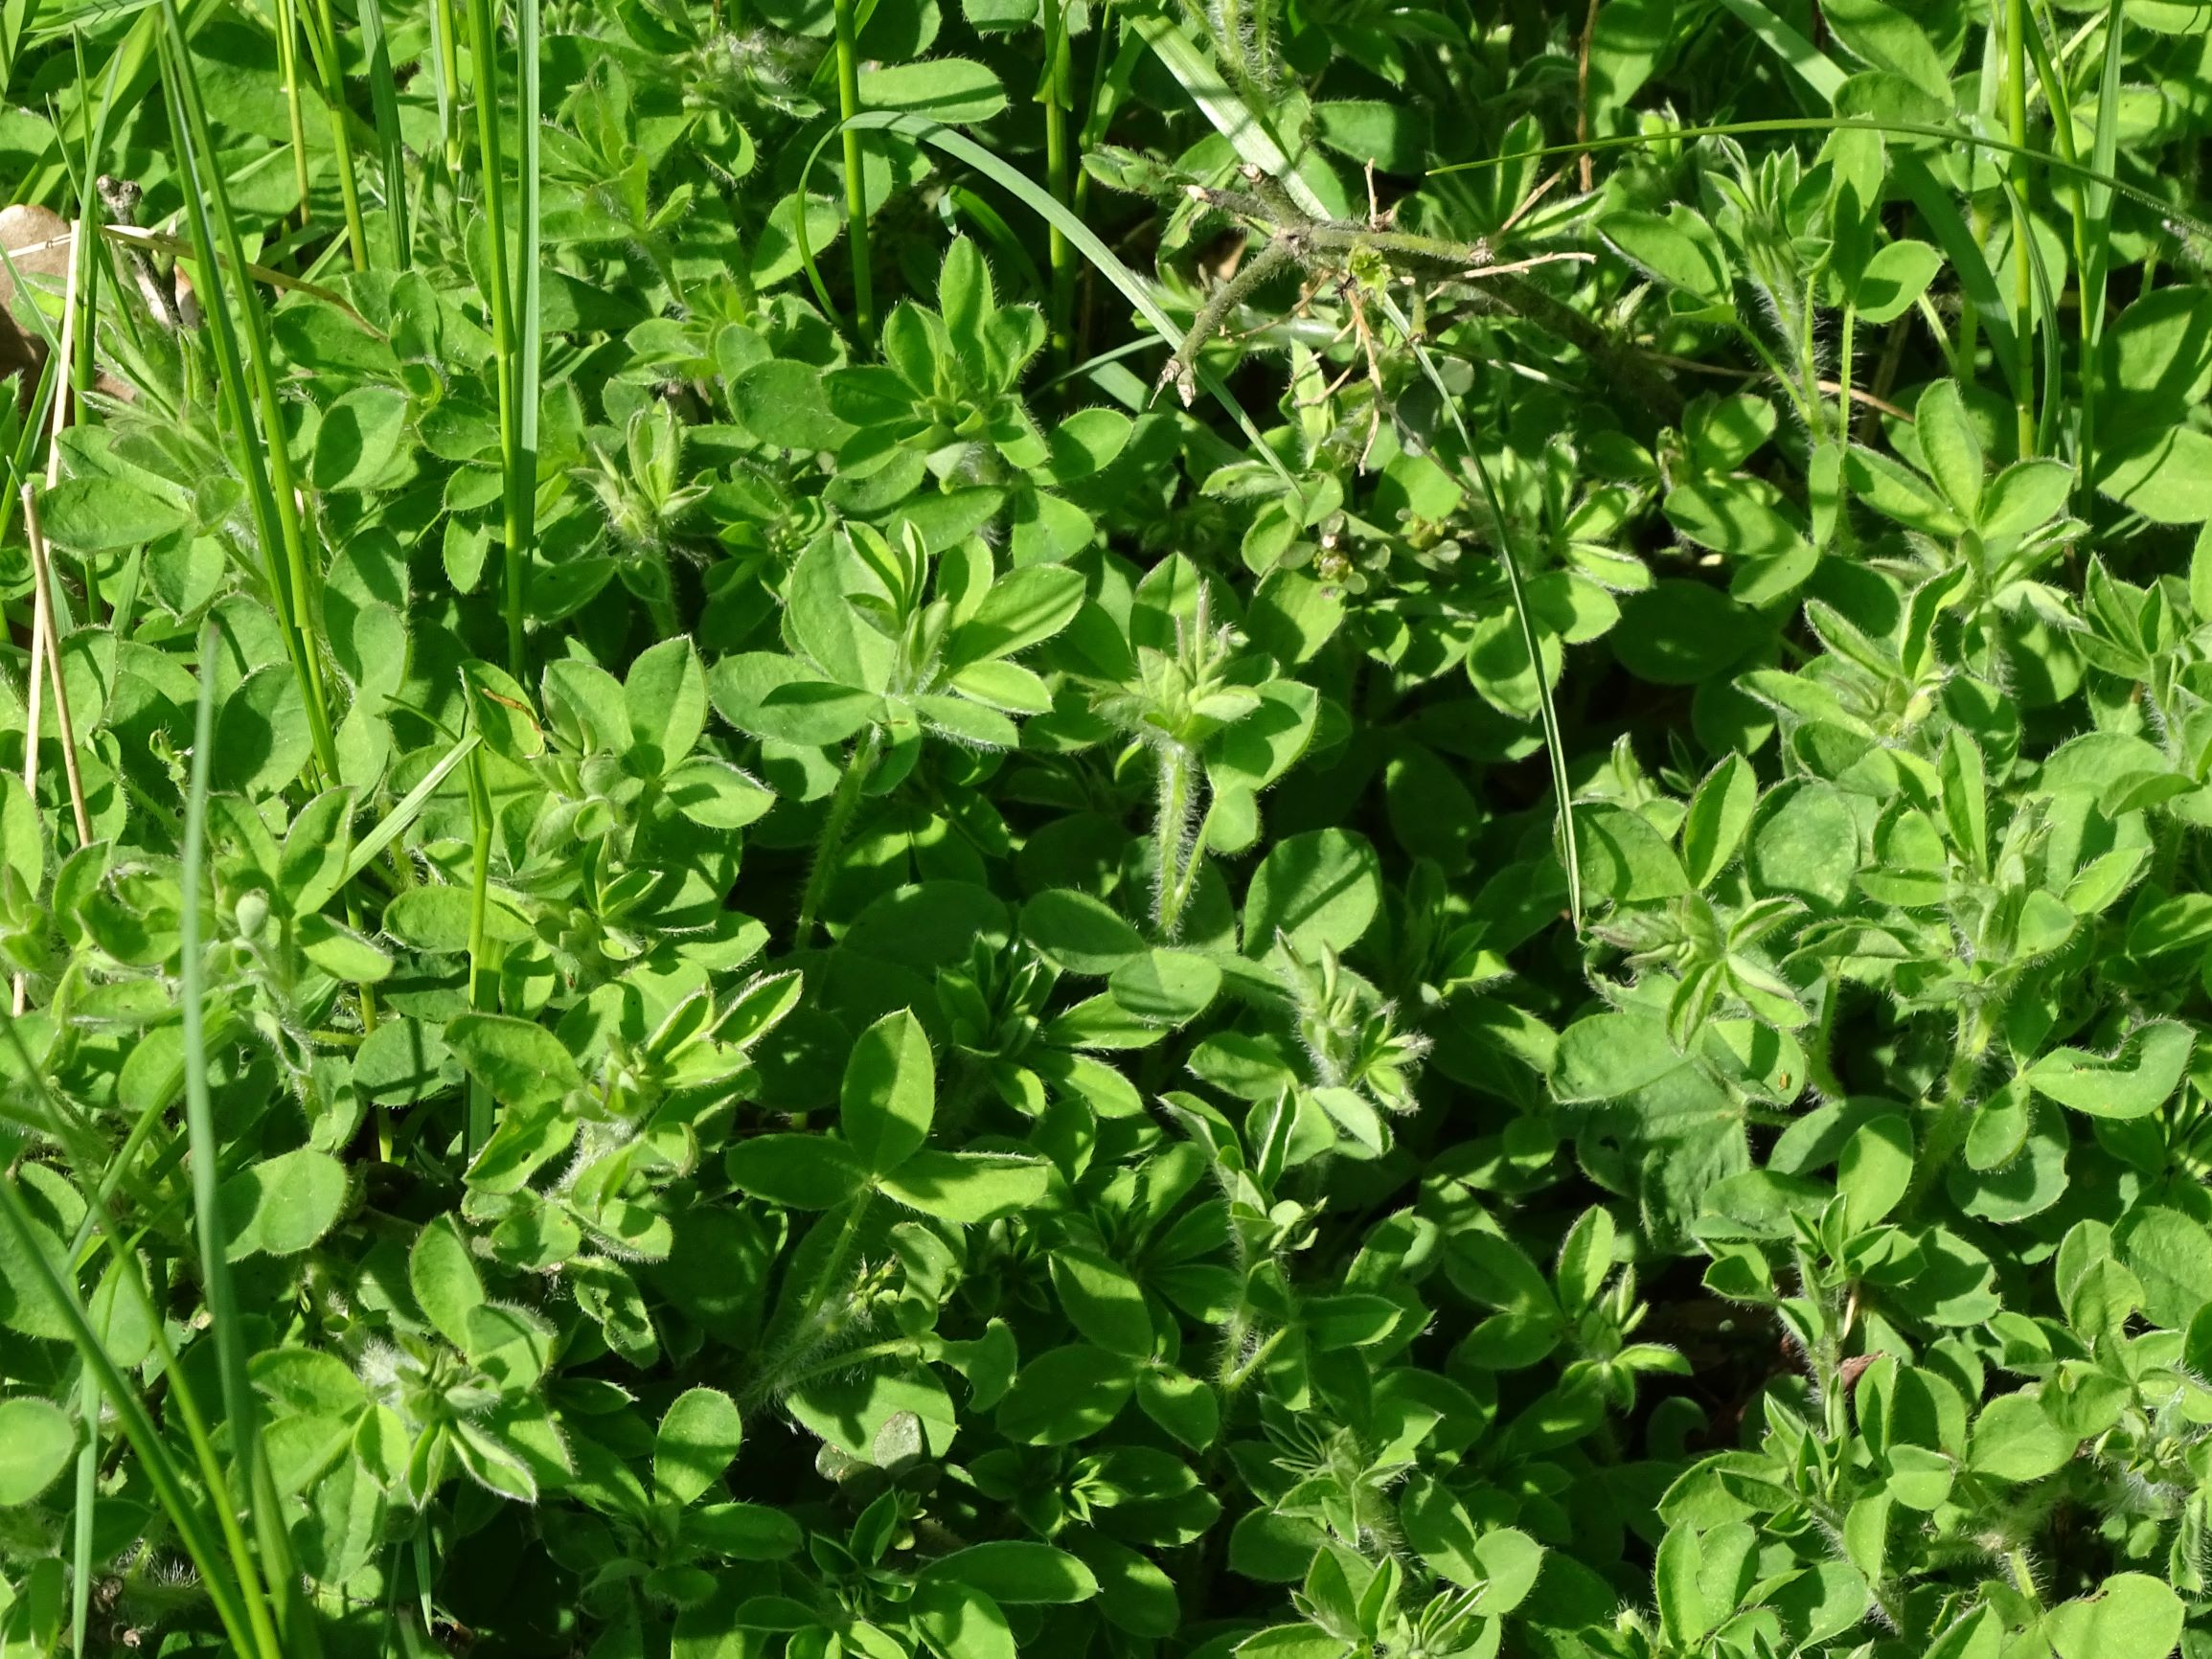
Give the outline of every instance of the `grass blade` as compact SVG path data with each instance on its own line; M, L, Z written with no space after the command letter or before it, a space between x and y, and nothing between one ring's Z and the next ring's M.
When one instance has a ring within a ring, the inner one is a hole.
M1182 346L1184 334L1160 304L1150 284L1120 260L1083 221L1025 174L967 136L912 112L870 111L855 118L853 125L894 131L916 142L926 144L976 170L1061 232L1070 243L1123 295L1174 350ZM1229 389L1201 363L1196 368L1198 381L1228 414L1293 498L1301 497L1297 482ZM804 193L806 176L830 135L819 141L801 175L799 189ZM797 228L801 256L811 264L802 217Z
M2081 341L2080 371L2079 480L2085 503L2093 491L2098 469L2096 416L2102 366L2101 355L2114 197L2110 187L2099 182L2083 190L2084 229L2079 297ZM2090 162L2091 172L2109 175L2116 165L2123 50L2123 0L2109 0L2105 22L2105 46Z
M1823 52L1758 0L1721 0L1722 6L1790 68L1822 100L1831 106L1847 77ZM1587 153L1597 148L1586 143L1576 147Z
M380 0L360 0L360 13L385 201L396 266L402 273L413 266L404 150L399 125L397 88Z
M129 1382L109 1357L77 1286L57 1274L41 1248L31 1213L19 1190L15 1173L0 1174L0 1226L41 1288L60 1307L81 1359L110 1403L160 1505L196 1571L236 1650L266 1659L285 1659L272 1625L252 1617L252 1606L224 1569L223 1551L215 1539L171 1454L171 1448Z
M1412 349L1417 364L1437 394L1460 440L1471 474L1497 529L1499 560L1505 572L1518 628L1531 664L1549 768L1557 799L1561 853L1568 889L1571 922L1578 937L1583 931L1583 903L1578 841L1563 743L1555 699L1544 672L1540 645L1527 601L1520 557L1514 545L1513 525L1488 467L1475 445L1461 408L1461 400L1450 393L1434 362L1392 296L1380 295L1382 309Z
M518 683L527 684L524 617L523 494L535 490L535 477L525 480L521 468L521 410L516 342L515 293L511 278L506 235L503 153L499 133L496 36L490 0L469 0L468 12L478 142L479 201L489 234L490 295L500 412L504 518L504 602L510 671Z
M213 693L221 633L211 619L200 631L198 689L182 851L180 979L187 1137L190 1153L194 1217L203 1295L214 1341L233 1463L244 1479L259 1554L285 1654L313 1659L321 1645L292 1564L288 1531L272 1474L260 1450L259 1401L247 1374L247 1359L219 1196L219 1156L208 1080L205 963L200 931L200 883L206 856L206 818L213 746Z
M1131 11L1126 23L1139 34L1192 101L1241 157L1280 182L1302 210L1321 219L1334 216L1308 181L1295 171L1288 152L1262 113L1253 109L1241 93L1233 88L1183 31L1163 14Z
M860 126L855 120L862 113L857 83L857 57L855 0L834 0L836 76L846 184L848 228L856 331L863 345L872 344L875 333L872 261ZM802 185L798 219L804 235L805 196Z
M542 365L540 167L541 130L540 0L517 0L517 35L520 105L518 321L521 332L516 380L516 449L512 489L514 519L506 552L506 590L511 609L511 672L525 685L518 626L536 543L536 477Z
M176 0L161 0L166 28L160 39L180 171L186 182L186 205L202 271L210 274L202 303L217 355L218 375L243 451L243 474L272 593L285 623L287 649L306 696L314 754L326 778L335 780L338 770L320 661L308 621L309 586L306 539L262 318L246 272L247 262L220 171L208 166L214 148ZM218 230L222 259L217 257Z
M275 0L275 31L280 82L285 101L298 207L298 222L303 229L310 221L311 191L298 60L298 35L297 0Z
M348 111L334 19L330 0L312 0L313 9L308 18L307 35L321 82L335 156L350 253L356 271L370 268L367 238L361 209L353 147L347 120Z
M480 734L471 731L455 743L368 835L356 842L344 869L343 883L353 880L412 823L445 779L469 757L481 740Z

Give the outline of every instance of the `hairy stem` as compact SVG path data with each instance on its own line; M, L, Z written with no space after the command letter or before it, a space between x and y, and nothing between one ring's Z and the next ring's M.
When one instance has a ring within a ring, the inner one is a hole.
M855 748L831 801L817 845L813 866L804 892L793 942L795 948L804 948L810 941L821 908L829 894L845 836L868 778L873 772L882 747L881 728L872 726L864 739Z
M1161 749L1155 831L1155 911L1162 937L1172 942L1179 931L1180 917L1192 885L1197 855L1192 828L1195 787L1189 753L1181 744L1169 744Z
M856 331L863 345L874 342L875 317L867 203L860 132L848 125L842 135L848 218L848 229ZM862 110L857 83L857 55L855 0L834 0L836 76L841 119L849 123Z

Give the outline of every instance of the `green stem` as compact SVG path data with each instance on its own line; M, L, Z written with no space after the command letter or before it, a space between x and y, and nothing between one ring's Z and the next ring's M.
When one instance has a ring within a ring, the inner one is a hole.
M863 741L855 748L832 795L818 841L814 864L804 891L793 942L794 948L806 948L835 875L839 852L867 781L873 772L882 746L881 728L872 726Z
M861 138L859 132L848 125L842 134L850 250L856 330L862 345L872 344L876 332L872 264ZM849 124L861 109L857 80L857 57L855 0L834 0L836 75L841 119Z
M2006 83L2008 137L2015 149L2011 169L2016 186L2014 332L2016 352L2016 413L2018 451L2022 459L2035 453L2036 432L2033 406L2035 327L2029 239L2034 231L2025 205L2028 184L2023 151L2026 146L2027 31L2029 27L2025 0L2005 0L2007 65Z
M1857 308L1846 302L1841 322L1837 365L1836 441L1839 445L1848 444L1851 420L1851 403L1854 385L1854 361Z
M298 74L298 24L294 0L275 0L276 32L280 77L286 102L296 193L298 200L298 222L304 229L310 216L310 185L304 115Z
M336 161L351 258L355 270L364 271L370 267L368 244L355 173L355 163L346 118L347 110L335 25L331 0L313 0L314 11L309 22L308 36L322 84Z
M72 1521L71 1622L73 1659L83 1659L87 1632L94 1548L93 1524L97 1501L101 1442L99 1412L101 1394L98 1380L88 1364L83 1370L79 1383L79 1413L86 1430L85 1443L78 1454Z
M918 1339L902 1337L871 1344L803 1368L785 1377L778 1379L780 1388L787 1390L823 1375L831 1375L881 1358L920 1357L924 1351Z
M326 781L339 777L321 662L310 625L311 594L306 540L283 412L261 313L221 171L213 165L216 152L176 0L163 0L165 34L160 37L174 102L175 128L195 250L208 286L202 299L239 441L247 453L244 470L272 592L285 621L287 649L304 689L314 755ZM225 288L238 284L239 323L234 327ZM248 372L261 419L257 432L247 389Z
M433 0L431 25L436 49L433 57L441 127L444 137L446 168L449 177L458 181L463 163L463 141L458 111L460 89L458 30L453 0Z
M82 1358L115 1410L125 1435L136 1452L157 1500L196 1569L234 1648L243 1654L284 1659L275 1630L255 1586L242 1591L222 1569L223 1549L209 1533L206 1522L172 1460L169 1446L130 1383L110 1359L77 1289L55 1270L12 1174L0 1173L0 1224L36 1282L60 1309ZM243 1540L226 1515L221 1530L235 1564L250 1574L250 1562L241 1562Z
M1045 63L1039 99L1044 108L1047 158L1047 184L1054 198L1065 207L1073 204L1072 160L1068 118L1072 79L1070 46L1060 0L1042 0L1045 34ZM1051 273L1051 344L1057 365L1065 368L1071 352L1075 270L1074 254L1062 231L1056 225L1049 227L1049 258Z
M1909 1216L1937 1180L1964 1142L1971 1124L1970 1108L1973 1085L1992 1037L1992 1023L1986 1011L1960 1011L1952 1060L1948 1069L1935 1117L1923 1139L1911 1181L1902 1208Z
M489 1010L488 935L489 881L492 829L492 815L482 752L480 747L469 754L467 773L471 827L471 874L467 998L471 1010ZM494 1105L489 1092L472 1077L468 1092L466 1148L471 1160L489 1139L493 1129Z
M842 1291L845 1265L860 1237L861 1227L874 1196L874 1190L865 1188L848 1201L828 1259L818 1268L805 1301L788 1329L793 1341L804 1353L807 1333L832 1294ZM831 1362L801 1370L791 1376L780 1375L773 1362L756 1375L744 1395L748 1403L787 1392L797 1380L850 1364L867 1351L855 1351Z
M507 250L503 155L499 133L496 38L490 0L469 0L470 47L479 148L479 193L490 239L490 307L499 400L503 481L505 602L510 673L520 683L527 683L523 623L521 489L527 487L521 477L521 443L514 299Z
M1189 753L1179 744L1169 744L1161 749L1155 830L1155 905L1161 938L1173 942L1179 928L1180 913L1188 889L1186 871L1191 852L1191 784Z
M504 582L508 611L510 671L519 684L528 685L523 625L529 571L536 537L536 479L542 368L540 170L541 77L539 59L540 0L517 0L517 37L520 106L518 146L520 265L515 308L521 332L515 380L515 446L508 471Z

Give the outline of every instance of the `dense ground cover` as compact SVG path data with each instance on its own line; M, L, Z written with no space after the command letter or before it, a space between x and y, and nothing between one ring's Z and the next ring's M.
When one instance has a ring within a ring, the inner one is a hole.
M2191 0L1639 0L1096 4L1096 0L11 1L0 13L0 183L19 329L1 579L12 637L0 685L0 1651L859 1659L1787 1656L2141 1659L2212 1651L2212 1056L2195 1047L2212 998L2212 310L2197 190L2212 111L2212 13Z

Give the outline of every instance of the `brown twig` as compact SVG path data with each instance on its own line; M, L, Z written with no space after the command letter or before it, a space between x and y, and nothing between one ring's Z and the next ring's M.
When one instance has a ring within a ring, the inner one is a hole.
M81 846L91 841L54 617L50 566L31 480L20 486L25 527L33 567L33 633L30 656L26 746L23 779L27 793L35 799L40 754L39 732L42 721L42 691L51 682L73 809ZM60 439L69 418L71 374L75 353L79 260L72 256L65 286L63 324L49 442L47 488L59 482ZM17 972L11 987L11 1008L16 1016L25 1011L28 992L27 975ZM84 223L80 217L68 239L72 247Z
M1653 352L1643 352L1642 355L1652 361L1673 368L1721 375L1750 382L1765 377L1761 372L1745 370ZM1913 418L1911 413L1869 391L1854 386L1850 391L1851 399L1864 408L1910 422ZM1819 390L1840 396L1844 390L1839 382L1832 379L1821 379L1816 382Z
M1589 139L1589 68L1595 30L1598 20L1600 0L1590 0L1580 37L1578 57L1576 143L1586 145ZM1586 149L1579 157L1580 189L1586 194L1593 189L1592 157Z
M35 486L28 481L22 486L21 502L35 583L45 602L35 607L43 621L47 662L73 814L80 846L89 844L92 838L55 623L51 567L37 507Z

